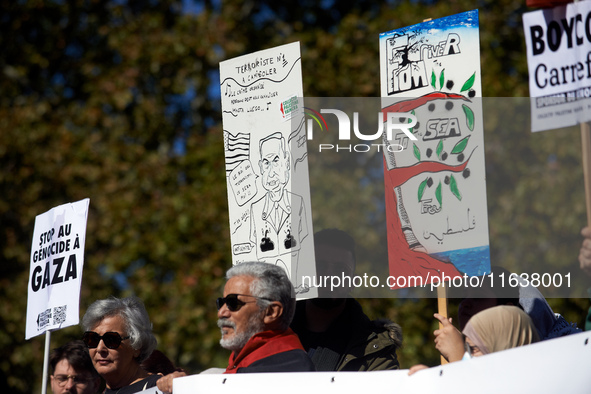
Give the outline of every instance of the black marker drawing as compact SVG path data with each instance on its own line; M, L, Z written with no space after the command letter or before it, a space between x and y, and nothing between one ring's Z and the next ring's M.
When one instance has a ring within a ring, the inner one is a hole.
M287 149L285 139L279 131L259 140L259 152L260 156L259 165L262 186L266 191L262 198L252 204L250 211L250 226L251 242L255 245L257 258L264 261L286 255L291 259L293 272L297 276L298 254L301 242L308 234L305 208L302 197L287 190L291 170L290 153Z
M299 275L315 275L315 264L313 244L308 234L312 232L305 132L302 126L298 124L303 116L301 59L298 42L230 59L220 63L220 86L224 132L225 161L233 264L257 260L282 266L291 278L299 298L314 297L318 291L314 288L306 289L297 286L303 280Z

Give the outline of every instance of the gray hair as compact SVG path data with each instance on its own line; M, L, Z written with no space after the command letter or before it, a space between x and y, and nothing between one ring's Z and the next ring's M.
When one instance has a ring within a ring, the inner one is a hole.
M123 319L127 334L130 338L130 344L134 350L140 350L140 354L136 359L139 364L147 359L156 347L157 341L152 331L152 325L145 307L143 303L139 298L133 296L121 299L114 297L96 301L89 306L82 320L82 325L85 331L90 331L99 324L104 318L108 317L119 316Z
M227 271L226 276L226 280L238 276L250 276L255 278L250 287L251 295L268 299L257 298L257 304L261 310L270 305L272 301L279 301L283 306L283 312L279 321L280 325L280 329L284 330L288 328L294 316L296 303L294 288L285 270L278 266L262 262L245 262L234 266Z

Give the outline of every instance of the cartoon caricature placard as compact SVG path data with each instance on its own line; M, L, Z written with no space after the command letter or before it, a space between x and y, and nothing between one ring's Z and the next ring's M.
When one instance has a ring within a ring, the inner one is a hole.
M379 39L381 73L382 110L385 121L391 113L404 113L412 116L395 116L409 124L409 133L393 132L390 139L384 133L384 167L390 275L399 276L421 276L423 281L430 282L434 276L454 277L463 274L480 275L490 271L490 262L484 157L484 145L482 119L478 12L476 10L422 23L381 34Z
M315 275L312 222L305 132L304 128L294 128L304 116L301 62L299 43L293 43L246 55L220 63L222 105L227 183L233 263L237 264L247 261L264 261L281 266L289 273L299 299L316 296L316 290L302 285L302 276Z

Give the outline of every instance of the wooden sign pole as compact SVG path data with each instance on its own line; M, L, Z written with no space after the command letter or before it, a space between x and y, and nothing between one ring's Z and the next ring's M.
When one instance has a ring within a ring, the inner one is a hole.
M438 309L438 313L448 319L448 301L446 291L445 282L441 282L441 284L437 287ZM441 355L440 357L442 365L447 364L447 360ZM442 322L439 322L439 329L443 328Z

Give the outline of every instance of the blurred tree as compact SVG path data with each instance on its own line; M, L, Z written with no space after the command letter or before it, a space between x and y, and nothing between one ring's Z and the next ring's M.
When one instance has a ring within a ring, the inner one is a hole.
M469 0L434 1L302 1L298 6L274 1L139 1L33 0L17 2L2 0L0 19L0 239L0 349L5 356L0 361L0 388L13 393L28 393L40 390L43 352L43 337L24 340L30 245L35 216L55 206L87 197L91 198L86 241L86 257L81 299L81 316L89 304L98 298L136 294L146 302L161 349L178 365L193 373L212 366L224 366L228 354L219 347L214 302L224 284L223 275L231 263L219 97L219 61L292 41L301 41L305 96L311 97L379 97L378 33L475 8ZM552 267L572 268L575 263L584 213L579 151L570 134L550 132L532 136L525 122L518 133L502 124L502 107L490 119L490 134L486 134L492 260L508 262L510 267L547 259ZM311 158L311 180L315 228L342 227L359 240L360 269L386 262L378 233L383 224L383 185L378 160L352 158L345 170L328 159ZM525 5L508 0L480 1L482 78L485 97L527 96L527 69L521 23ZM439 359L432 343L434 299L377 298L361 300L370 317L388 317L404 326L405 346L400 353L403 368L419 362L435 365ZM583 321L585 299L554 302L569 319ZM81 335L80 327L69 327L52 334L52 347ZM364 212L361 224L352 211ZM379 231L363 232L363 226L371 226Z
M2 51L0 59L1 78L0 189L1 256L2 330L0 345L7 356L0 363L10 392L33 392L41 384L42 337L24 342L24 323L30 239L36 215L62 203L91 197L81 304L81 315L92 301L112 295L123 296L134 293L145 301L161 346L176 362L196 370L225 359L218 347L214 301L223 283L222 276L229 263L226 196L222 140L215 106L208 96L212 81L208 73L218 67L215 38L226 33L207 9L195 16L182 13L181 2L88 2L84 1L56 2L35 1L5 4L0 22ZM52 345L82 334L77 326L55 332Z

